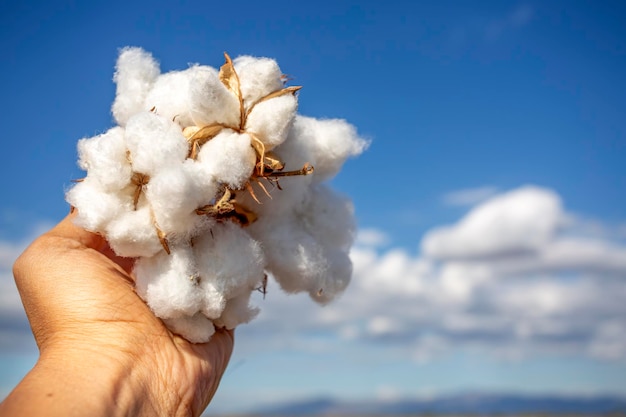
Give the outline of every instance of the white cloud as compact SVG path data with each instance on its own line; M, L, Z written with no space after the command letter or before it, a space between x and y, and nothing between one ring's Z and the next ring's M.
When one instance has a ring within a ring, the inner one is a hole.
M397 333L401 333L403 329L400 323L394 317L382 316L375 316L368 321L367 326L367 332L375 337L390 335Z
M443 196L443 201L445 205L454 206L472 206L482 202L491 197L497 193L497 188L492 186L482 186L484 187L471 188L453 191L448 193Z
M386 246L390 241L389 236L385 233L379 230L375 229L367 228L369 229L362 229L358 231L356 239L356 245L366 246L371 247L377 247Z
M457 225L437 228L427 233L422 243L423 252L428 256L445 259L484 256L494 256L532 251L536 250L552 237L562 222L563 214L559 197L552 191L536 187L528 186L494 197L473 209Z
M343 297L322 309L302 297L285 297L273 290L262 304L261 318L245 327L245 333L252 331L274 341L273 348L296 346L307 348L306 340L319 332L335 331L337 342L387 347L396 355L400 354L419 362L425 362L456 349L479 349L501 358L517 358L539 354L575 354L614 360L626 359L626 294L626 245L612 239L576 234L576 223L561 221L570 215L562 206L560 197L553 191L536 187L524 187L494 197L473 209L455 225L435 229L424 238L424 252L412 254L400 248L378 249L376 239L372 240L372 247L362 243L353 249L354 278Z

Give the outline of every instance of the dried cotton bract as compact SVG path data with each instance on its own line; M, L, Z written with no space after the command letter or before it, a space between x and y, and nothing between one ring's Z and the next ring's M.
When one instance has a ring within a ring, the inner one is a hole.
M172 331L194 342L206 342L218 327L232 328L253 318L259 310L250 306L251 292L264 287L269 273L286 292L308 292L315 301L325 304L347 287L353 269L348 255L356 229L351 202L322 183L336 174L348 157L360 154L367 145L352 126L342 120L321 120L297 115L297 87L284 87L284 77L273 59L242 56L232 61L228 55L220 70L195 64L186 70L160 74L158 63L141 48L124 48L119 55L114 79L118 91L111 110L118 125L101 135L78 141L79 165L88 175L66 193L67 201L78 210L76 224L106 237L113 250L120 256L137 258L134 269L137 292Z

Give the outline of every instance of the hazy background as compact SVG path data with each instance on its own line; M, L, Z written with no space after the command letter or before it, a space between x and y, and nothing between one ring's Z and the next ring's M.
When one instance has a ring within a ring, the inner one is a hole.
M113 124L110 110L115 90L112 79L118 48L132 44L152 52L165 72L197 63L220 66L224 53L275 57L294 85L302 85L299 113L310 116L346 118L373 142L363 157L349 161L332 185L353 198L361 232L353 253L355 277L342 299L323 309L301 296L286 297L270 282L266 299L255 299L263 311L256 321L237 329L235 356L211 407L212 413L248 410L265 404L330 395L349 400L419 398L462 392L546 393L579 396L626 393L626 7L623 2L414 1L238 1L144 1L43 1L3 2L0 8L0 150L0 397L5 396L36 360L37 352L12 280L11 263L31 239L67 214L64 191L82 175L76 164L76 140L104 132Z

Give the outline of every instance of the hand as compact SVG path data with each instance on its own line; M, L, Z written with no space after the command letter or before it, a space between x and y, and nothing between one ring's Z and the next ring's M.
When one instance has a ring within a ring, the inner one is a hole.
M79 415L106 416L118 415L199 416L215 393L233 349L233 335L231 331L218 331L207 344L192 344L169 331L136 294L131 273L132 260L116 257L102 237L74 226L71 214L50 231L40 237L19 257L14 266L14 276L41 356L33 369L0 406L0 415Z

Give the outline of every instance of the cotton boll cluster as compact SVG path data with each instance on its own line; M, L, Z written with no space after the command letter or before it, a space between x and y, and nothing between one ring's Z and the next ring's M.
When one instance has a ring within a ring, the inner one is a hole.
M137 258L133 269L137 292L172 331L194 342L206 342L217 328L233 328L252 319L259 310L249 305L252 292L264 287L269 273L286 292L308 292L316 302L327 303L348 286L352 268L348 254L356 231L351 202L323 183L337 173L347 158L361 153L367 145L352 126L340 119L322 120L297 115L297 87L284 87L284 77L273 59L243 56L232 61L229 56L220 70L196 64L185 70L161 74L154 57L139 48L125 48L120 53L114 78L118 91L111 110L118 125L101 135L78 141L79 165L88 175L67 192L67 201L77 209L76 224L104 236L118 256Z

